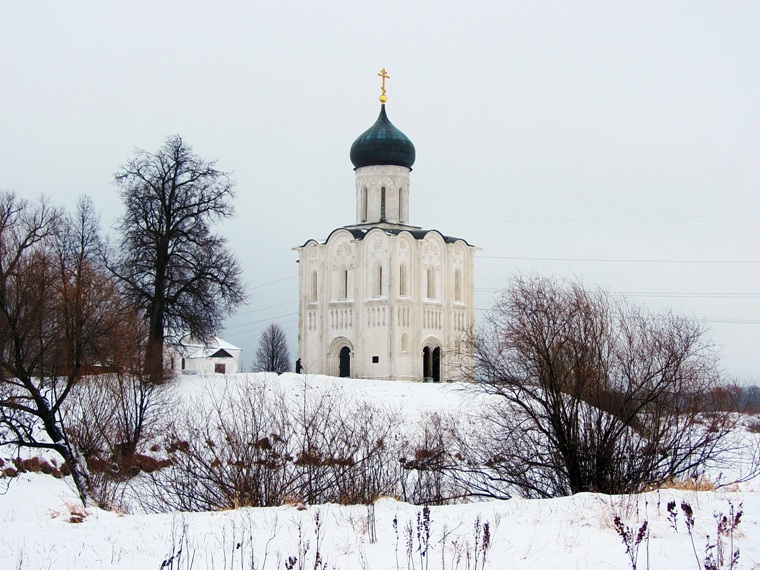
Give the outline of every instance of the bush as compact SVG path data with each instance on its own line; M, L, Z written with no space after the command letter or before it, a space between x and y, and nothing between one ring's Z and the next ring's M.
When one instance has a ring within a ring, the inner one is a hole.
M577 283L561 282L541 277L516 277L501 296L470 344L477 367L469 372L477 390L498 398L482 415L482 425L471 435L480 441L465 441L470 462L478 466L468 474L478 480L485 493L502 497L517 494L529 497L544 497L591 491L613 494L634 492L675 478L696 477L729 446L726 437L736 423L736 415L726 411L703 412L725 408L727 391L722 391L716 356L697 321L670 314L653 315L623 299L613 298L602 290L589 290Z

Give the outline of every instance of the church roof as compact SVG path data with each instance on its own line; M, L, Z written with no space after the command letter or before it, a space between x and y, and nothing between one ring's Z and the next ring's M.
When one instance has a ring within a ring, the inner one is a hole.
M387 117L384 103L382 104L379 116L375 123L355 140L351 147L350 158L355 168L374 165L395 165L411 168L415 161L416 155L415 147L407 136L393 125Z
M443 235L440 231L433 229L421 229L393 228L381 227L373 225L365 228L360 228L353 226L347 226L333 230L324 243L328 242L334 233L341 230L345 230L351 233L355 240L363 240L371 229L379 229L389 235L398 235L404 232L411 234L415 240L422 240L428 233L433 232L439 234L445 243L450 244L462 240L467 246L474 247L462 238ZM309 239L301 247L305 247L309 242L318 240Z
M197 358L222 357L232 357L231 352L241 351L241 349L217 337L212 337L207 344L185 336L179 341L179 350L185 357L190 359Z

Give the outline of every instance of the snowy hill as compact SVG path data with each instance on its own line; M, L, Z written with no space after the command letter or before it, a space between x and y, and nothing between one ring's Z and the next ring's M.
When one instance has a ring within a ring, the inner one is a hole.
M739 548L738 568L755 568L760 562L760 495L755 481L704 491L689 489L664 489L633 496L610 496L586 493L564 498L536 500L479 501L426 508L383 497L372 505L302 504L205 512L167 512L145 515L134 495L123 496L131 514L93 508L83 509L68 481L39 473L20 473L15 477L0 480L4 494L0 495L0 568L126 568L219 569L254 568L418 569L535 568L631 568L625 536L632 552L637 550L638 568L699 568L723 551L723 568L729 568L729 550ZM247 375L184 378L170 387L175 397L173 415L187 409L201 426L203 414L214 408L213 403L250 386L293 402L313 401L322 407L340 394L339 405L368 401L395 415L399 433L436 412L462 414L478 403L459 384L422 384L310 377L306 385L301 376ZM734 521L739 510L742 514L732 533L727 522L722 536L716 532L721 514ZM132 493L146 493L148 478L133 486ZM691 509L694 523L686 524ZM6 462L9 454L0 452Z

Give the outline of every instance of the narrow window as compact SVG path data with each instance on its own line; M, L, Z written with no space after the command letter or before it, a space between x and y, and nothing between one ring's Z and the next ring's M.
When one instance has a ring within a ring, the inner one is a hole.
M346 268L342 268L340 277L339 286L339 290L338 299L344 300L348 298L347 292L348 290L348 272Z
M311 274L310 300L310 302L315 303L317 300L317 272L313 271Z
M461 282L461 273L458 268L455 272L455 301L462 301Z
M383 282L382 284L383 277L382 270L382 266L378 265L375 269L374 290L374 296L382 296L383 292Z
M405 218L403 211L403 188L399 188L398 195L399 204L398 205L398 212L399 222L404 222Z
M386 217L386 191L385 187L381 187L381 204L380 219L381 221L385 221Z
M407 294L406 272L406 268L405 264L401 264L399 268L399 296L406 296Z
M403 353L409 352L408 351L408 337L406 333L405 332L402 336L401 343L401 349Z
M427 299L435 299L435 292L434 273L433 268L427 268Z
M368 213L368 192L367 187L363 187L362 194L362 198L361 208L362 210L361 219L362 223L367 221Z

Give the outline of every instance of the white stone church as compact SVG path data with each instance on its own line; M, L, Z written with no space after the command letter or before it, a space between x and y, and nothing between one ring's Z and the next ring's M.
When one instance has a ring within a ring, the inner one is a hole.
M456 347L474 322L473 258L476 248L462 239L447 236L434 229L426 230L410 224L410 175L415 159L415 145L387 118L384 80L388 77L383 69L380 75L383 79L380 114L375 123L354 141L349 154L355 170L356 220L354 224L335 229L324 243L312 239L296 249L299 255L299 358L306 373L358 378L447 381L458 379Z

